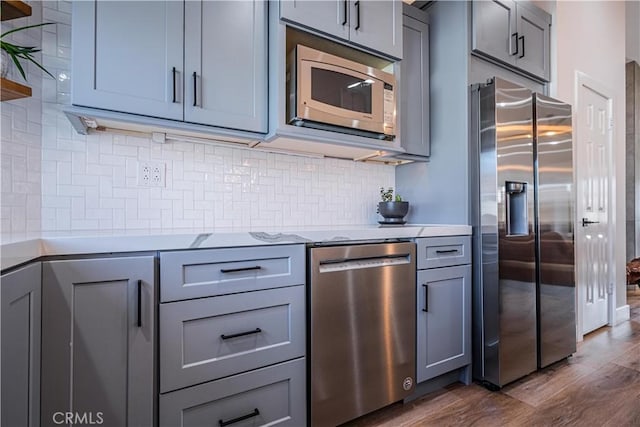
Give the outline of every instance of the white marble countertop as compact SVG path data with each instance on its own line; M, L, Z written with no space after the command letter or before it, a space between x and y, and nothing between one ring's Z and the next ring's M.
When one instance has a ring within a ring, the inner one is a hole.
M389 239L462 235L470 235L472 231L469 225L410 224L402 226L383 226L367 225L291 228L230 229L200 230L183 229L131 231L93 231L6 235L0 236L0 268L4 270L43 256L90 254L192 249L300 243L339 242L346 242Z

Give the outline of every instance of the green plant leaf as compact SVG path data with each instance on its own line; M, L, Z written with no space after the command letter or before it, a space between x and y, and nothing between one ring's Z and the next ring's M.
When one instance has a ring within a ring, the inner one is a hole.
M15 28L0 35L0 48L8 54L25 81L27 80L25 71L19 60L20 58L31 62L55 80L55 76L48 71L39 63L36 60L33 56L33 54L42 51L35 46L20 46L1 40L1 39L10 34L27 29L45 26L55 24L51 22L48 22Z
M0 35L0 39L10 34L20 31L32 28L41 27L43 26L55 24L56 23L50 22L46 22L48 23L43 23L20 27L12 29Z

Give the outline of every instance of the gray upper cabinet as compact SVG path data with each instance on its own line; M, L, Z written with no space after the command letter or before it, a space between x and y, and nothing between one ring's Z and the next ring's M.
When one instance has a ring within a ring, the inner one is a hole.
M149 1L115 2L108 1L76 2L73 6L73 104L147 116L263 133L267 133L267 25L266 2L246 0L242 1Z
M70 411L81 414L91 414L95 423L99 415L105 425L122 426L154 426L154 380L156 371L154 362L155 320L155 297L154 256L51 261L43 263L42 356L42 391L41 422L43 426L55 426L54 413Z
M473 22L472 41L473 45L472 48L476 51L513 65L515 61L514 53L517 40L510 36L516 32L516 5L514 1L508 0L493 0L491 1L474 1L472 10Z
M394 58L402 58L402 2L398 0L334 0L330 1L314 0L280 0L280 16L284 20L328 34L376 51Z
M260 0L250 1L185 1L185 121L195 123L267 133L267 23L266 2Z
M344 0L280 0L280 15L281 19L307 27L345 40L349 40L349 2Z
M401 63L401 106L400 110L401 130L401 143L407 154L411 156L429 156L430 152L429 117L429 28L426 22L426 16L420 11L410 6L404 6L405 13L403 19L403 59Z
M0 289L1 337L1 391L0 424L4 426L20 426L31 427L40 425L40 353L41 331L41 264L38 262L2 276Z
M548 81L550 80L550 31L551 17L542 11L532 6L523 7L522 5L518 5L517 12L518 34L519 47L516 62L516 66Z
M551 16L542 10L530 4L525 5L511 0L493 0L491 1L474 1L472 9L472 48L474 52L484 55L526 72L545 81L550 81L550 34Z
M82 1L73 3L73 57L72 104L177 120L183 120L183 111L181 94L183 69L183 4L179 2L152 2L144 1L122 2L100 1ZM176 98L174 103L174 77Z

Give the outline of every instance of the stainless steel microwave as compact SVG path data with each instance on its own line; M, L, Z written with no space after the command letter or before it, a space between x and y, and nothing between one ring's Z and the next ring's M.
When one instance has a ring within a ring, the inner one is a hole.
M396 131L396 84L394 75L375 68L298 44L289 54L287 80L289 98L288 109L288 122L295 125L353 133L364 136L387 140L394 140Z

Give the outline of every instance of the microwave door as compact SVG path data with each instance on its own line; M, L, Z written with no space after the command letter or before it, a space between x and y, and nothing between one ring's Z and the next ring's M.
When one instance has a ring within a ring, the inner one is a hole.
M380 132L383 128L383 93L384 85L382 81L366 74L336 66L312 61L301 61L298 73L300 77L297 96L297 115L299 119L303 119L340 126L365 130L373 132Z

